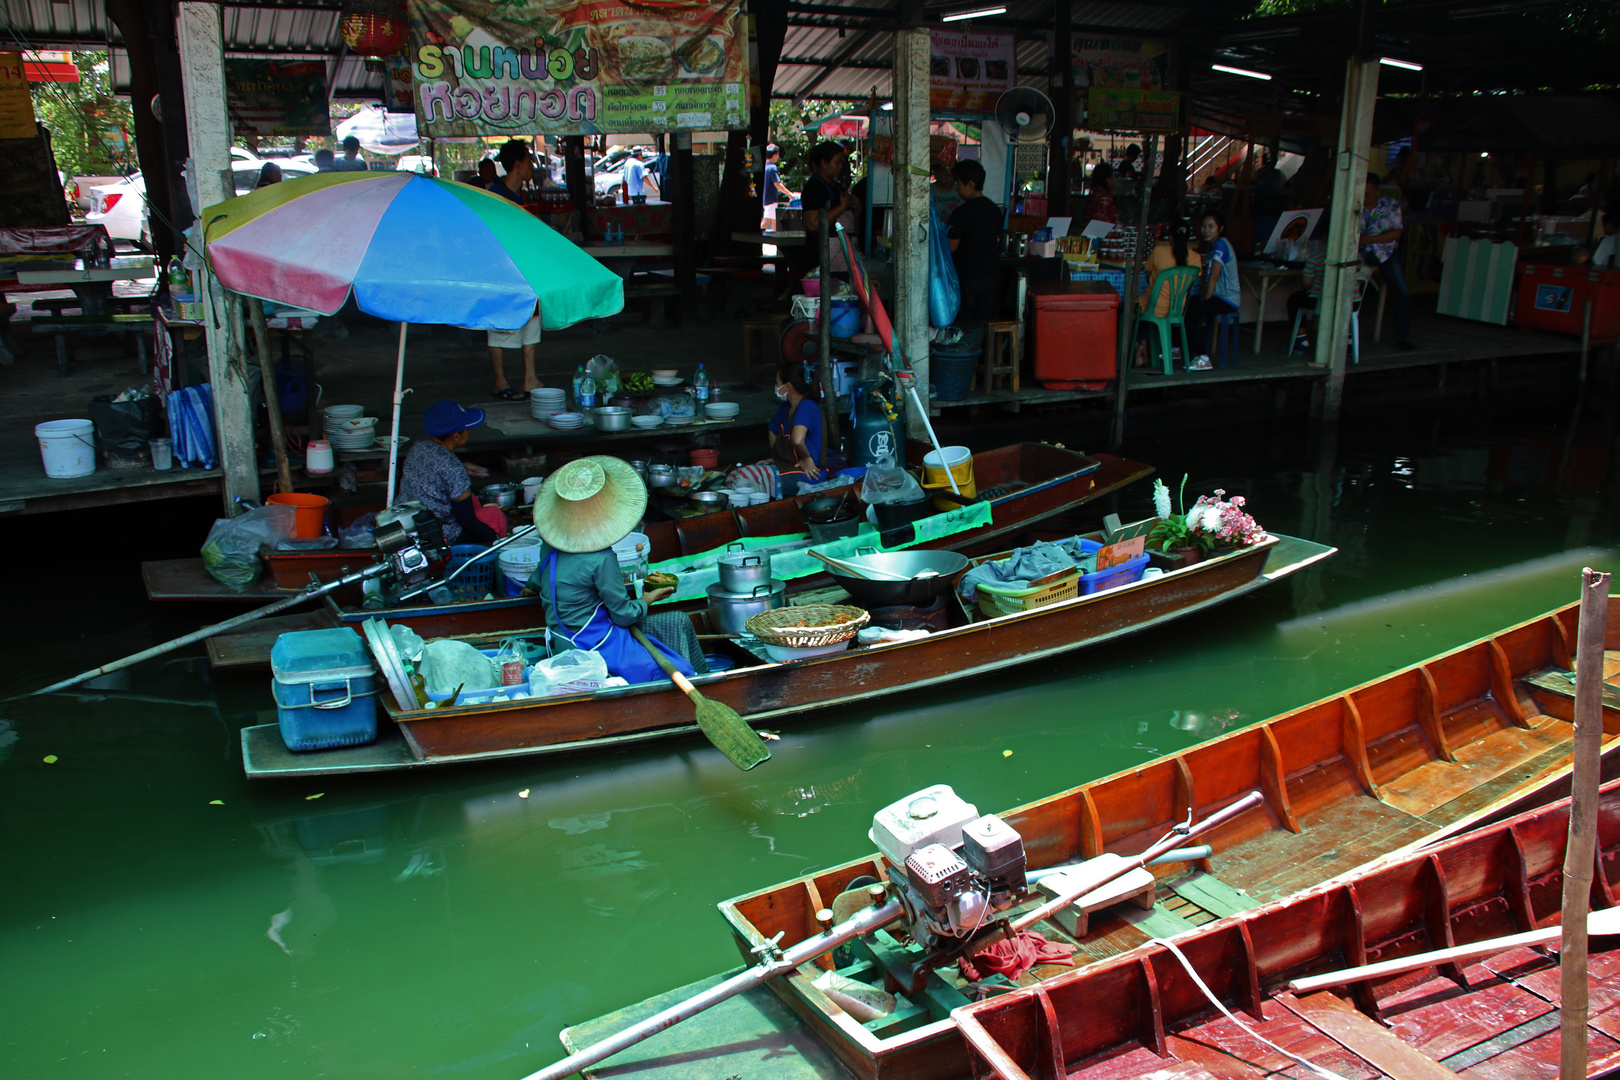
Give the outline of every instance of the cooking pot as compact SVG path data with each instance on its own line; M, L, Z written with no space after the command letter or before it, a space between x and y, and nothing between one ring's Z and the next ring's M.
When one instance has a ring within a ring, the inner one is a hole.
M673 487L676 483L676 473L672 466L660 464L654 464L649 466L647 470L646 481L650 488Z
M910 503L880 503L873 506L874 513L879 529L885 531L903 526L937 513L929 499L925 497Z
M480 493L481 501L486 504L507 508L517 505L518 495L518 486L511 484L492 484L486 486Z
M630 430L630 420L635 411L630 408L609 406L592 409L594 426L597 431L607 432Z
M751 617L785 606L785 581L773 579L746 592L736 593L728 591L719 583L709 586L707 590L710 621L715 632L738 637L747 635L744 624Z
M837 584L848 592L857 604L870 608L900 605L926 607L942 594L950 591L969 565L968 559L960 553L944 551L900 551L859 555L841 560L850 565L906 576L908 580L878 580L862 579L833 568L829 571ZM916 577L926 571L931 571L938 576Z
M737 550L722 555L717 562L720 584L728 593L750 593L756 586L768 583L771 579L771 564L769 555Z

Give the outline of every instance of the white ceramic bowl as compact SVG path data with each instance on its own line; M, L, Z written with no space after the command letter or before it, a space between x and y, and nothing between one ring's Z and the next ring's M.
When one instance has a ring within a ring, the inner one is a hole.
M655 416L639 416L632 418L631 423L637 428L646 430L658 427L663 424L663 418Z
M331 419L361 417L364 412L364 405L339 404L323 407L323 415Z
M670 426L684 426L695 422L696 417L691 415L681 416L672 415L663 418L663 424Z
M677 378L679 375L678 369L651 369L648 374L654 378Z
M358 433L368 431L376 426L378 422L378 417L359 417L357 418L335 419L326 424L329 432L334 430L343 433Z
M847 650L854 639L853 636L842 641L829 645L805 648L788 647L762 643L768 655L777 662L786 662L837 653Z

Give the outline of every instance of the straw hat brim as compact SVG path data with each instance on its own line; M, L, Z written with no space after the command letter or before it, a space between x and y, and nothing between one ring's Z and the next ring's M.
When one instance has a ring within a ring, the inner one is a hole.
M606 478L602 489L588 499L573 501L560 498L552 479L548 477L534 502L534 522L539 535L551 547L561 552L584 553L606 549L629 534L642 519L648 503L647 489L637 473L627 462L611 456L597 456L587 459L602 468Z

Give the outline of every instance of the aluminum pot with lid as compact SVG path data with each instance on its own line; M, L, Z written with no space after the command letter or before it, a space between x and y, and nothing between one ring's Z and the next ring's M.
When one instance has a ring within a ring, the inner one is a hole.
M731 550L719 558L717 565L720 586L727 592L738 593L750 592L754 587L771 582L771 562L768 554L751 553L745 550Z
M746 592L731 592L718 583L708 587L707 592L710 621L715 632L738 637L746 635L745 623L750 617L780 608L785 606L785 582L773 579Z
M648 467L647 474L647 482L650 487L671 487L676 483L676 474L673 466L662 464L653 464Z
M479 493L482 501L487 504L507 508L517 505L518 497L518 486L511 484L492 484L487 486Z

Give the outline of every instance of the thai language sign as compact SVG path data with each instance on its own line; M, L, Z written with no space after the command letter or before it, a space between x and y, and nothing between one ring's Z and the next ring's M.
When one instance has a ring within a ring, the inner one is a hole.
M227 107L229 117L238 135L260 137L283 136L317 136L331 133L325 62L317 60L266 60L227 58L225 64Z
M934 30L931 35L930 82L930 106L934 113L987 113L992 111L998 98L1016 83L1016 65L1013 35L974 33L951 30Z
M410 57L413 97L421 134L428 137L542 134L554 135L740 129L748 124L748 28L737 0L412 0Z
M1076 88L1083 105L1087 89L1094 87L1141 90L1164 90L1170 87L1168 42L1159 39L1087 34L1074 34L1071 40L1071 60Z
M1179 94L1172 91L1141 90L1092 87L1088 92L1086 128L1098 131L1121 131L1151 133L1168 133L1178 129Z
M20 52L0 52L0 139L34 138L37 131L31 96Z

